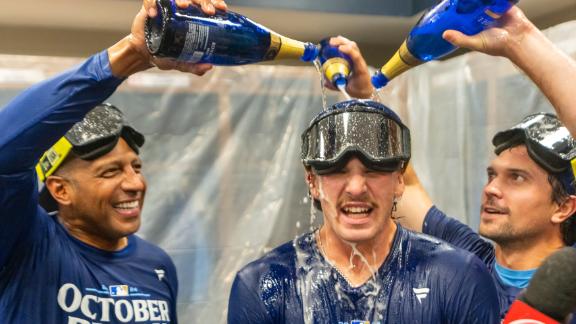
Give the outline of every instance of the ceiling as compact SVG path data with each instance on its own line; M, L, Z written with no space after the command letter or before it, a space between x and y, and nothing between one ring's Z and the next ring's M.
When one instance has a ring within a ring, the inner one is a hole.
M128 32L133 17L141 4L135 0L100 0L96 1L80 0L18 1L1 0L2 4L0 12L0 53L35 55L72 56L87 56L112 44ZM229 0L228 4L232 10L239 12L264 25L282 34L296 39L316 42L327 36L340 34L358 42L369 63L373 65L381 65L401 42L420 15L400 16L361 14L347 14L332 12L320 12L317 7L307 11L256 6L261 0ZM521 0L519 5L525 12L539 27L543 28L576 18L576 0ZM376 0L357 0L356 4ZM233 3L250 4L254 6L240 6ZM421 4L430 0L414 0ZM380 7L373 12L381 12L384 7ZM294 1L302 6L302 0ZM356 12L366 12L362 9Z

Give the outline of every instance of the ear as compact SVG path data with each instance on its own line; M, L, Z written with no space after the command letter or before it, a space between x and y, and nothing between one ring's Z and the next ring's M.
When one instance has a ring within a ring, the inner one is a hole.
M559 224L563 222L570 217L576 212L576 195L570 195L568 199L566 201L559 205L557 209L551 218L551 221L556 224Z
M70 205L72 201L73 191L71 185L67 180L62 177L58 176L50 176L45 180L45 185L49 192L59 205Z
M318 188L318 182L317 184L318 177L311 169L310 170L306 170L305 175L305 179L307 183L309 191L311 195L314 199L319 199L320 195Z

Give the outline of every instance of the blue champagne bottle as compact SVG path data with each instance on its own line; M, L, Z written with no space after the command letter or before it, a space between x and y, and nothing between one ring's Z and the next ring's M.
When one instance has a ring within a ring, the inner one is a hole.
M519 0L443 0L427 11L413 28L407 38L396 53L372 78L372 83L376 89L386 85L390 80L409 69L428 61L442 57L454 51L456 47L442 38L443 32L450 29L459 31L467 35L474 35L494 25L496 20L506 13Z
M209 63L217 65L240 65L272 60L287 59L299 59L305 61L312 61L318 56L318 49L316 45L291 39L278 34L262 26L239 14L229 11L225 12L219 11L213 16L206 15L199 8L192 6L185 9L178 8L173 0L157 0L158 13L156 17L148 19L145 26L146 45L153 56L173 58L177 60L195 63Z
M338 48L329 44L329 37L320 41L320 52L318 58L320 62L322 71L325 77L334 87L338 88L342 87L345 88L347 84L348 78L352 70L352 62L349 56L339 51Z

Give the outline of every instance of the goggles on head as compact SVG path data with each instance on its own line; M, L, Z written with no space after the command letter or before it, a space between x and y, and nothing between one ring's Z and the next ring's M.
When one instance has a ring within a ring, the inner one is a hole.
M378 102L353 100L336 104L313 119L310 125L302 135L302 151L301 155L304 165L310 166L321 174L329 173L344 167L351 156L356 156L369 168L380 171L390 172L402 169L406 166L410 158L410 134L408 129L394 112Z
M518 124L510 129L497 133L492 140L497 155L506 149L519 144L525 144L530 157L541 167L555 176L561 181L568 194L572 195L576 193L574 185L576 165L576 142L564 125L558 119L555 115L548 113L536 113L526 117Z
M135 152L138 153L145 140L143 135L131 127L126 124L122 112L114 106L109 104L102 104L97 106L88 113L83 120L77 123L55 144L43 154L36 167L37 173L41 181L45 181L47 177L54 173L70 153L71 151L80 158L84 160L93 160L110 152L116 145L121 136Z

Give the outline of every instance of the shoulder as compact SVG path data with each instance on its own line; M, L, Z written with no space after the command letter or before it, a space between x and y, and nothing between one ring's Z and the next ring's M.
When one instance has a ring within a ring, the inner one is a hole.
M133 246L130 248L134 250L134 256L140 259L144 259L151 262L157 262L173 264L170 256L160 247L136 235L130 235L128 238L130 246L131 245Z
M258 282L266 277L274 278L275 280L287 278L293 275L295 271L296 252L294 246L294 241L289 241L277 247L256 260L246 265L236 275L246 283L254 282Z
M406 241L410 247L410 258L416 259L420 261L441 269L457 271L462 270L462 267L479 266L485 268L483 263L472 253L463 249L454 246L440 239L425 234L417 233L405 229L401 229L406 237Z

